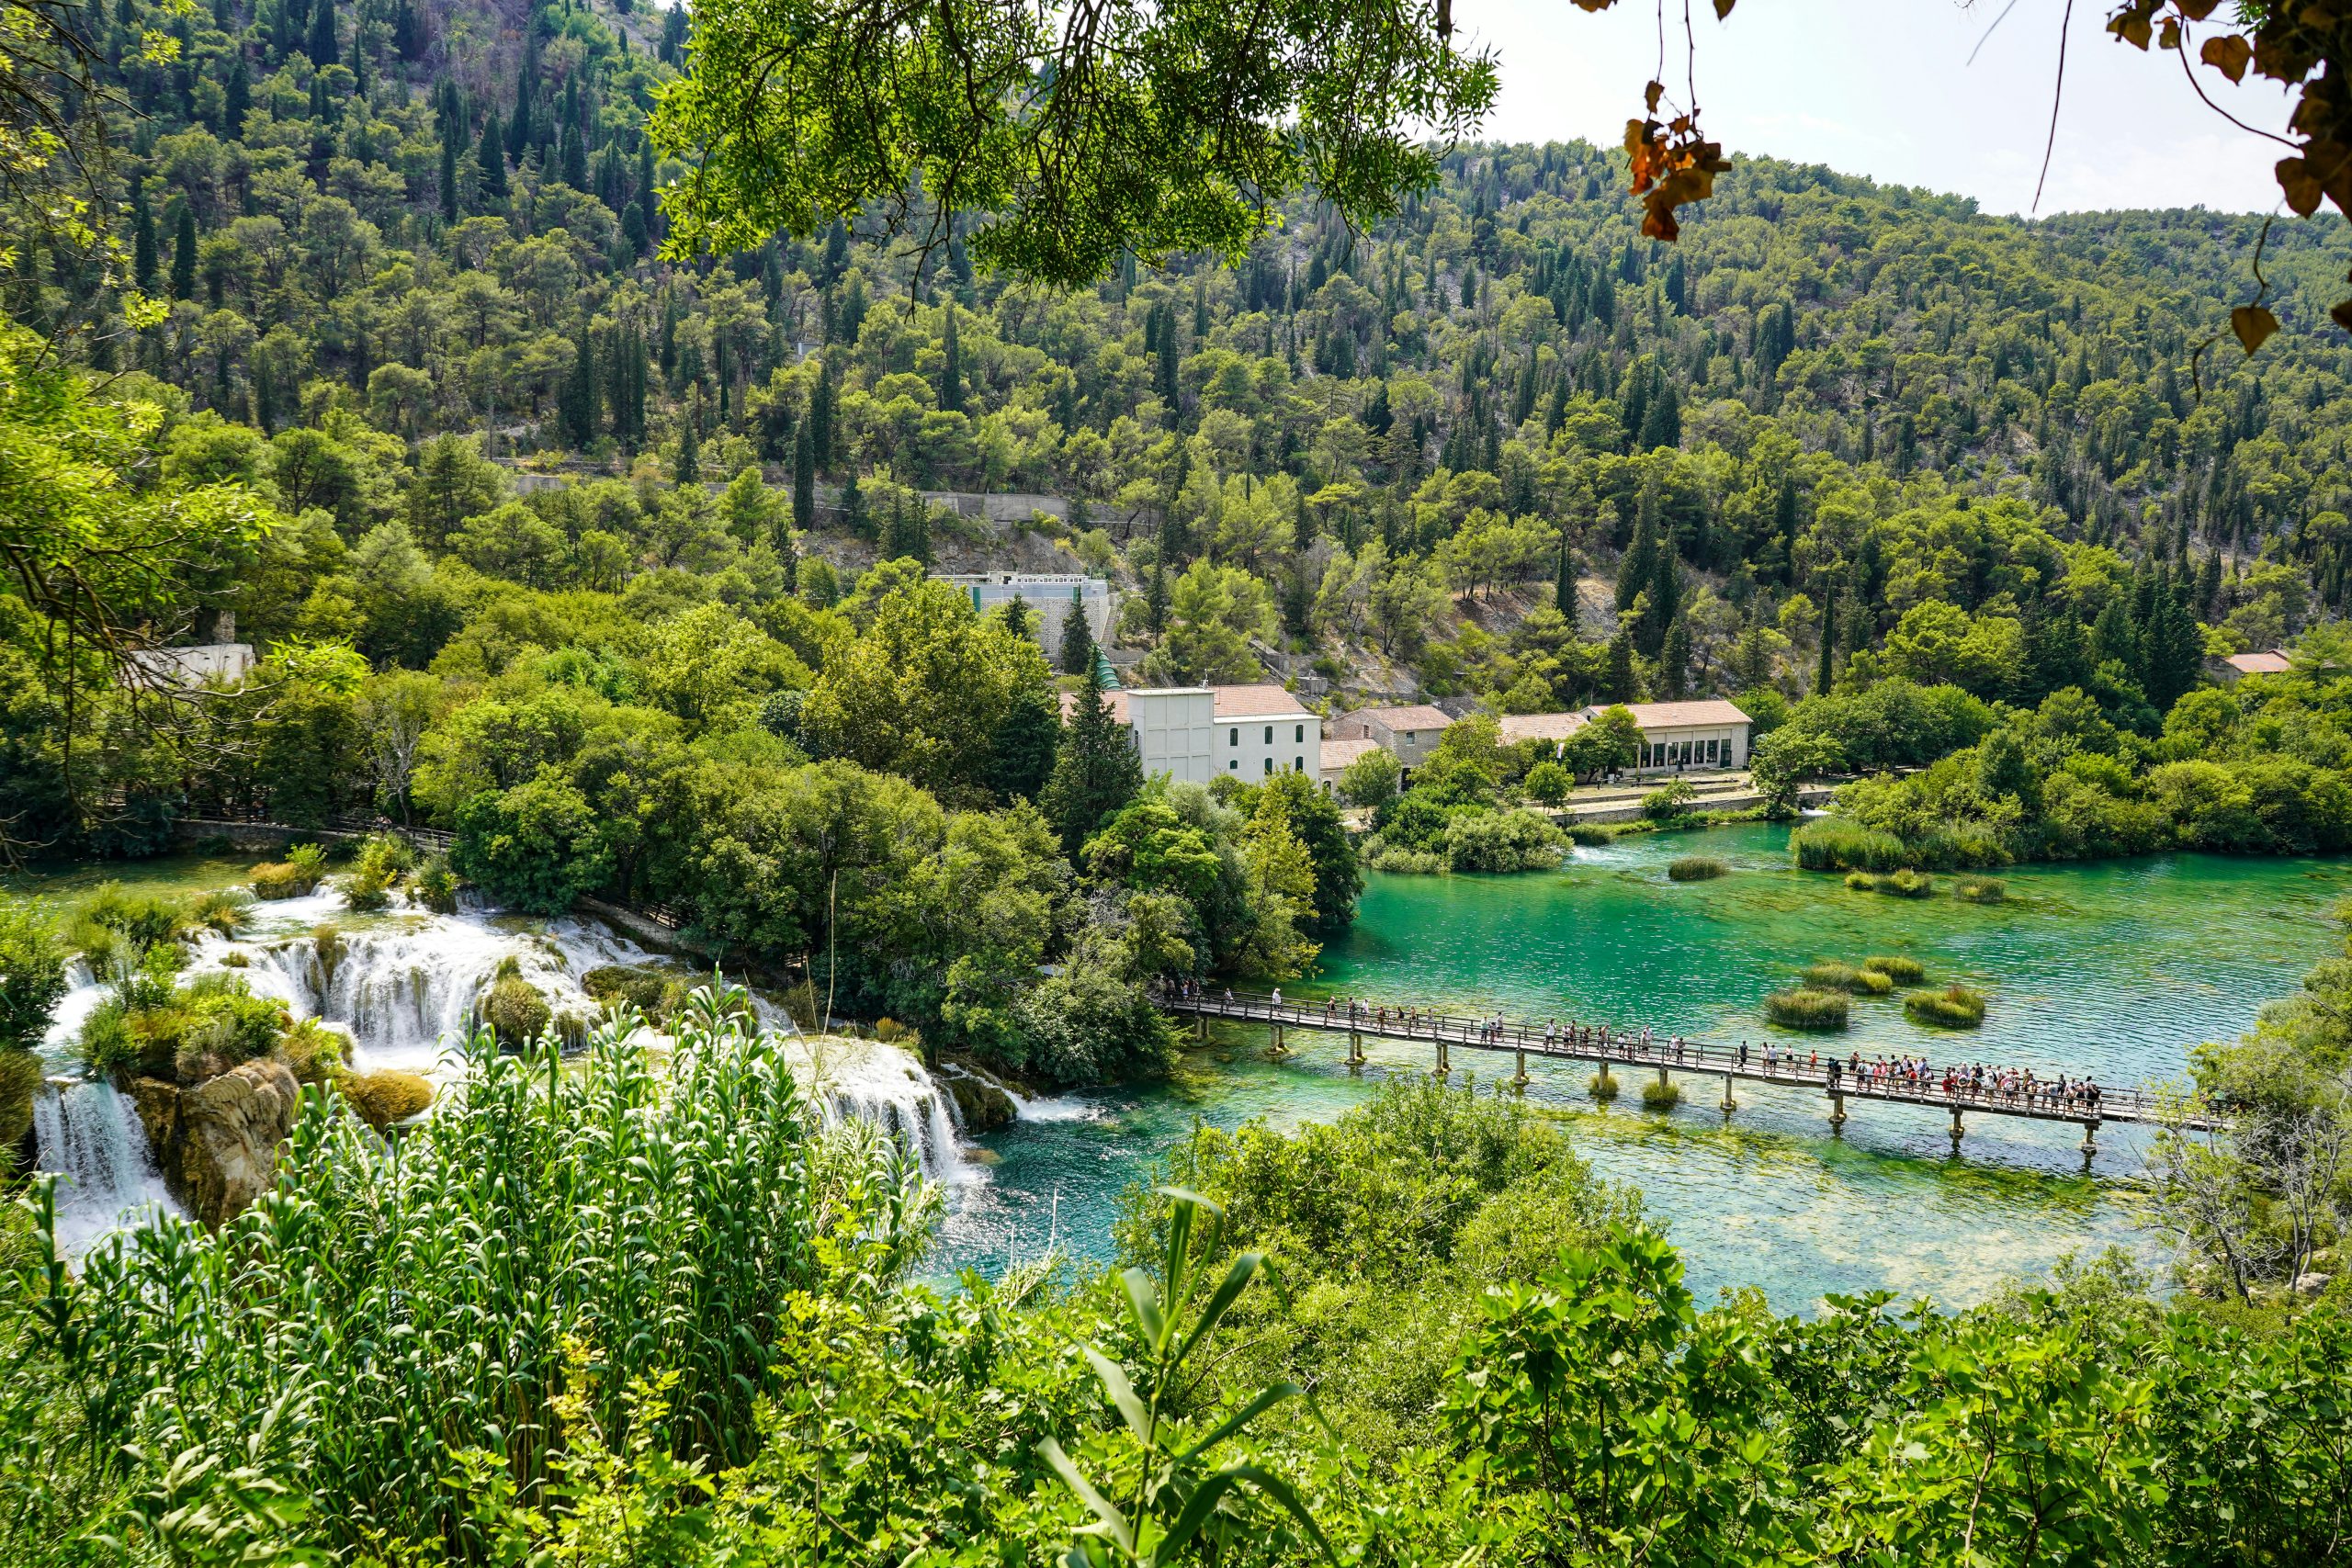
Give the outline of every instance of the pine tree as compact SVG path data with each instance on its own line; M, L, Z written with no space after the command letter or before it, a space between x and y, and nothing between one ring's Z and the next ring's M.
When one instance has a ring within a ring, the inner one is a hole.
M1081 674L1094 667L1097 652L1097 647L1082 604L1074 598L1066 610L1061 630L1059 652L1059 667L1066 674Z
M1038 804L1060 836L1067 852L1075 860L1100 823L1136 798L1143 784L1139 758L1126 727L1117 719L1105 699L1099 670L1091 667L1082 673L1073 709L1061 735L1052 773Z
M173 261L170 276L172 296L176 299L188 299L194 295L198 245L196 226L191 208L184 203L179 208L175 223Z
M503 203L509 196L502 132L498 115L493 108L487 118L476 154L481 191L486 201L492 204Z

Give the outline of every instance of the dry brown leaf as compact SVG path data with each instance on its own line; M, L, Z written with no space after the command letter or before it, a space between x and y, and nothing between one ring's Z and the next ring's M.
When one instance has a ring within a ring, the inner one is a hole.
M2266 340L2278 330L2278 323L2270 310L2261 306L2240 306L2231 311L2231 327L2248 355L2257 350Z
M2199 58L2206 63L2220 71L2234 84L2242 82L2254 52L2251 43L2240 34L2228 34L2207 39L2199 50Z

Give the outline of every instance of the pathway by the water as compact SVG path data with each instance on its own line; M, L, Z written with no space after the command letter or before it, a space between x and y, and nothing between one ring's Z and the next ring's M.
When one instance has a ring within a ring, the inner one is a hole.
M1962 981L1989 996L1985 1026L1971 1035L1922 1030L1904 1018L1900 999L1855 998L1839 1052L2010 1065L2127 1084L2182 1078L2196 1043L2237 1035L2340 942L2330 910L2352 891L2352 863L2186 856L2005 871L2009 898L1993 907L1847 891L1838 878L1792 870L1783 829L1750 828L1631 839L1578 853L1560 873L1515 877L1370 877L1355 930L1324 954L1323 974L1284 994L1415 998L1464 1015L1637 1020L1697 1037L1763 1039L1760 999L1812 962L1902 953L1925 964L1929 986ZM1818 1089L1745 1088L1729 1123L1702 1093L1664 1116L1640 1110L1634 1083L1613 1108L1594 1109L1580 1072L1537 1073L1527 1098L1568 1118L1577 1147L1603 1176L1638 1187L1682 1249L1696 1290L1756 1284L1781 1310L1808 1310L1824 1292L1885 1288L1959 1304L1980 1299L2001 1280L2112 1243L2148 1258L2151 1243L2132 1219L2143 1141L2126 1128L2104 1130L2093 1172L2083 1175L2079 1128L1981 1119L1955 1158L1943 1118L1913 1111L1857 1117L1833 1137ZM1069 1097L1046 1107L1050 1115L983 1140L995 1162L987 1180L960 1193L941 1261L994 1269L1054 1239L1086 1258L1106 1258L1116 1195L1197 1120L1227 1127L1259 1116L1278 1126L1338 1116L1389 1072L1427 1078L1430 1045L1367 1041L1368 1067L1351 1074L1343 1045L1267 1061L1265 1029L1217 1026L1172 1084ZM1701 852L1730 862L1731 875L1677 885L1664 874L1670 859ZM1501 1089L1513 1065L1456 1060L1454 1078Z

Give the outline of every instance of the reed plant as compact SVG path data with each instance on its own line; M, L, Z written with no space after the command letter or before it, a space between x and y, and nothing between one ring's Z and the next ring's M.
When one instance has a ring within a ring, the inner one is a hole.
M1566 827L1564 830L1572 844L1581 847L1599 847L1611 843L1615 836L1608 828L1592 824L1577 823Z
M1924 964L1913 956L1898 954L1880 954L1866 957L1860 965L1863 970L1885 976L1892 984L1914 985L1925 979L1926 971Z
M1804 986L1816 989L1852 992L1860 987L1861 971L1852 965L1839 962L1825 961L1809 964L1800 972Z
M1933 879L1924 874L1905 867L1876 879L1875 891L1892 896L1919 898L1929 897L1934 891Z
M1588 1092L1592 1100L1604 1103L1612 1101L1619 1096L1620 1085L1605 1066L1588 1080Z
M1957 983L1939 989L1925 989L1910 993L1905 998L1905 1012L1911 1021L1923 1026L1946 1029L1971 1029L1982 1026L1986 1010L1986 1000L1981 993Z
M1641 1096L1643 1105L1645 1110L1656 1111L1670 1111L1680 1102L1682 1096L1678 1085L1669 1080L1650 1082L1644 1085Z
M1837 818L1820 818L1803 824L1791 835L1791 850L1800 869L1821 871L1886 871L1904 864L1909 853L1899 837Z
M34 1281L31 1320L63 1376L82 1441L128 1465L127 1495L176 1499L174 1510L232 1504L216 1486L288 1503L284 1536L308 1554L268 1561L363 1561L403 1542L397 1562L498 1562L504 1543L472 1499L496 1483L521 1508L551 1509L573 1464L566 1447L590 1424L611 1443L647 1443L708 1472L744 1462L759 1445L758 1409L775 1386L796 1297L901 1279L926 1242L937 1199L896 1142L862 1123L824 1134L774 1040L744 1030L728 999L701 991L669 1048L657 1055L641 1031L599 1028L580 1062L566 1065L548 1036L510 1055L481 1032L467 1042L439 1111L407 1134L397 1155L335 1096L308 1097L275 1187L215 1235L166 1217ZM561 1412L567 1346L592 1345L598 1375L584 1423ZM662 1413L633 1427L632 1386L663 1382ZM187 1563L261 1559L170 1555Z
M1678 857L1668 865L1668 878L1678 883L1710 880L1726 875L1731 868L1720 858L1700 855Z
M1981 876L1963 876L1957 879L1954 886L1954 897L1961 901L1987 905L2004 902L2007 891L2006 884L1998 878Z
M1849 1022L1849 998L1845 992L1807 987L1792 987L1770 993L1764 999L1764 1011L1769 1021L1778 1027L1800 1030L1830 1031L1846 1029Z

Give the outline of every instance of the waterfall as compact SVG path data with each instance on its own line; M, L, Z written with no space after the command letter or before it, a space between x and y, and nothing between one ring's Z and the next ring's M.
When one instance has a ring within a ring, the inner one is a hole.
M58 1174L56 1240L65 1255L77 1260L106 1235L139 1224L157 1213L182 1213L154 1168L142 1124L130 1102L107 1081L93 1080L51 1084L36 1096L33 1114L40 1170Z
M951 1098L939 1089L914 1055L904 1048L880 1042L828 1036L794 1040L788 1046L786 1059L829 1123L853 1118L880 1126L915 1155L927 1176L943 1180L961 1179L970 1172L957 1153L958 1128Z

